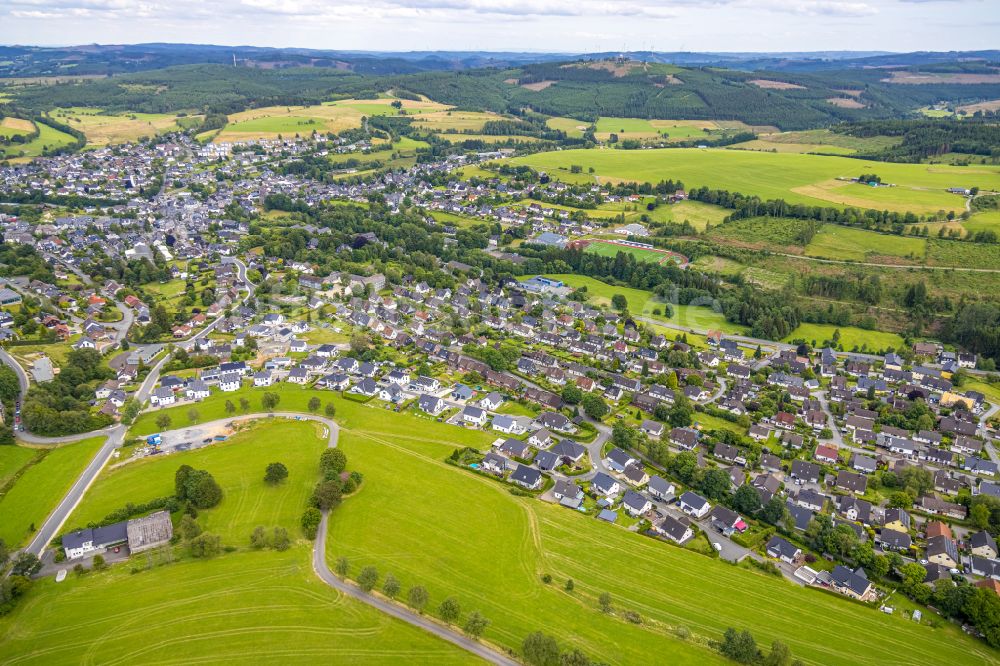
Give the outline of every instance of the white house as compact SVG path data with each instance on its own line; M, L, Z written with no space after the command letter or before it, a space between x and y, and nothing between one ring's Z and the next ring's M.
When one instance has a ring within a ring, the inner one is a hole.
M462 418L464 422L473 424L481 427L486 423L487 417L486 411L477 407L471 406L466 406L462 412Z
M158 387L151 392L150 397L150 403L153 405L162 407L163 406L174 404L176 400L173 391L168 388L162 387Z
M231 373L225 373L221 375L220 374L219 385L220 390L224 392L233 392L239 390L241 387L241 375L234 372Z
M492 428L503 433L517 435L526 432L524 425L516 418L506 415L496 415L492 422Z
M681 495L679 502L679 506L683 512L697 518L701 518L705 516L711 508L710 502L695 493L687 491Z
M274 382L274 378L272 374L269 370L264 370L254 374L254 387L270 387Z
M202 400L209 397L210 393L209 386L203 381L197 380L191 382L186 388L185 392L188 399L197 400Z
M481 408L491 411L494 411L502 405L504 401L503 397L498 392L491 392L483 398L478 402Z

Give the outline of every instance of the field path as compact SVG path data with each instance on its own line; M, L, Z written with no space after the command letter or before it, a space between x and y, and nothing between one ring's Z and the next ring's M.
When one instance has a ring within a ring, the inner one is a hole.
M1000 273L1000 269L945 266L918 264L888 264L828 259L793 254L773 252L774 255L796 259L800 259L822 263L833 264L863 266L892 269L942 270L943 271L956 271L986 273Z

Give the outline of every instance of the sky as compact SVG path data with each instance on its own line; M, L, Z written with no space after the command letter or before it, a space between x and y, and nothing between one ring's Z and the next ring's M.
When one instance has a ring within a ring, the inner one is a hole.
M353 0L0 0L0 43L41 45L112 44L163 42L359 50L479 50L561 52L628 51L807 51L830 50L938 51L1000 48L1000 0Z

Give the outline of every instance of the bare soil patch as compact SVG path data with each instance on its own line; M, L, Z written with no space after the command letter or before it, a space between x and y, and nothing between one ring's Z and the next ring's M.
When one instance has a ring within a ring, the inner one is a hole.
M544 80L538 82L523 84L521 84L521 87L529 90L536 91L540 91L545 89L551 86L557 82L554 80Z
M805 87L800 85L781 81L762 79L755 79L748 81L752 84L764 89L776 89L780 90L801 89L805 89Z
M978 111L995 111L1000 110L1000 99L985 101L973 104L969 104L957 107L956 110L960 112L964 112L971 115Z
M885 82L913 85L938 83L965 84L981 84L1000 83L1000 73L991 74L950 73L940 74L904 71L893 71L888 78L881 79Z
M853 98L847 97L836 97L834 98L828 98L826 101L831 104L838 107L843 108L856 109L865 108L866 105Z

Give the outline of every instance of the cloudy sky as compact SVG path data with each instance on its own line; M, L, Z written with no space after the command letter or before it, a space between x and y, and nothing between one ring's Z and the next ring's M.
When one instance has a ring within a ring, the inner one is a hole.
M353 0L0 0L0 43L50 45L101 43L173 42L375 50L517 50L579 52L603 50L716 51L913 50L960 50L1000 48L1000 0Z

